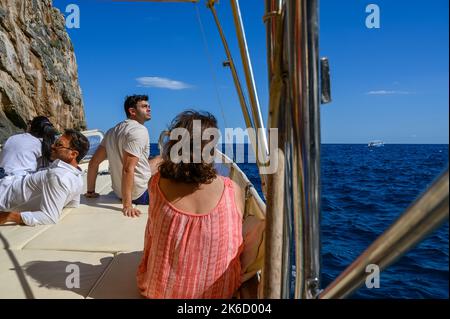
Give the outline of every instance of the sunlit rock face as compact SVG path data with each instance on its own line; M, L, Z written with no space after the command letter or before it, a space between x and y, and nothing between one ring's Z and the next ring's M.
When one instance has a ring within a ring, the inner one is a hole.
M86 129L85 118L81 93L78 79L77 66L72 44L65 28L65 20L63 14L57 9L52 6L52 0L0 0L0 144L9 136L23 131L26 127L29 120L38 115L47 115L59 130L66 128Z

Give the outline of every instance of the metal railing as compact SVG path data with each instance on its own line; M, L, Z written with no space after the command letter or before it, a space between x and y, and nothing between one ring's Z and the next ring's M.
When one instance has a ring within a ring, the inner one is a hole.
M256 89L250 58L246 41L245 34L240 12L239 4L237 0L230 0L233 14L236 31L247 87L250 105L247 104L242 86L229 47L214 6L217 0L207 0L207 6L211 11L224 47L227 58L223 65L229 67L233 78L234 83L241 107L247 129L254 129L256 134L249 134L253 151L255 155L261 181L263 193L267 195L267 176L261 173L261 168L264 164L269 151L266 134L262 118L261 111ZM264 159L261 163L260 159Z

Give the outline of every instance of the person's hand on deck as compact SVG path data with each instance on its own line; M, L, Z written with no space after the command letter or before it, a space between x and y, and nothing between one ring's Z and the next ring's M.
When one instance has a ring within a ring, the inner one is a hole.
M8 217L8 213L4 212L0 212L0 225L1 225L7 222L8 220L7 221Z
M0 225L4 224L8 222L13 222L17 224L23 224L23 222L19 212L1 212L0 210Z
M140 210L132 206L124 206L122 210L124 216L135 218L133 217L139 217L141 213Z

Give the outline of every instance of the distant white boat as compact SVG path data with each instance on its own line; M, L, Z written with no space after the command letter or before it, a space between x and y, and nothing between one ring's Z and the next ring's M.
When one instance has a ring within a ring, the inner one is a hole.
M368 143L368 147L379 147L384 146L384 142L379 140L375 140L377 141L371 141Z

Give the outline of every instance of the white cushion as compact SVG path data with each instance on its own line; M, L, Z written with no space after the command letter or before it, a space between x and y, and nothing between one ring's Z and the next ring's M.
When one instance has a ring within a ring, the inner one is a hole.
M72 299L85 298L113 259L113 255L104 253L78 252L56 251L26 250L10 250L2 249L0 253L0 299L23 298L57 298ZM71 280L76 271L70 269L69 265L75 265L79 270L79 287L75 286L67 286L66 281L70 284L77 284L76 280Z
M27 227L14 224L7 224L3 225L0 225L0 248L20 249L24 246L30 241L41 233L48 229L48 228L52 226L46 225L41 225L33 227Z
M89 292L88 298L102 299L134 299L143 298L140 294L137 286L136 275L138 266L142 256L142 251L136 251L132 252L127 252L116 255L110 266L108 268L105 274L90 293Z
M131 218L123 216L121 212L116 210L102 211L105 208L93 208L91 211L83 213L71 213L54 226L37 236L22 248L27 249L65 250L80 251L103 252L115 252L143 250L144 240L144 234L148 215L144 214L136 218Z

